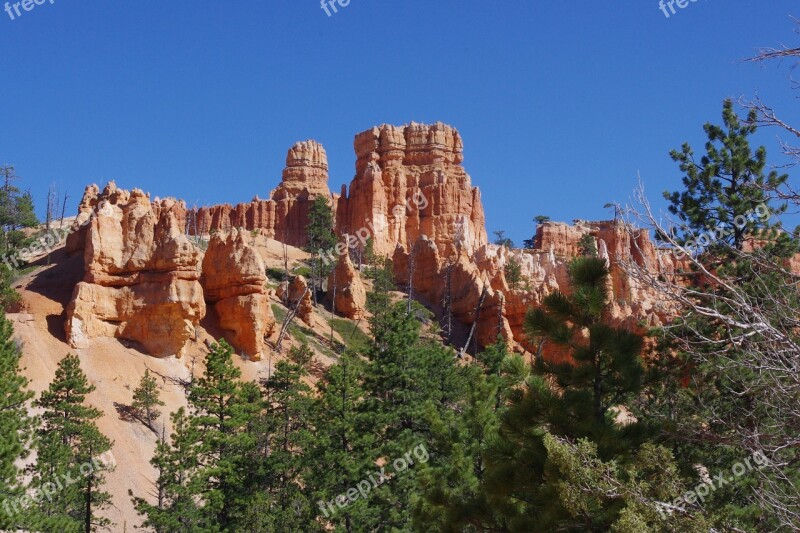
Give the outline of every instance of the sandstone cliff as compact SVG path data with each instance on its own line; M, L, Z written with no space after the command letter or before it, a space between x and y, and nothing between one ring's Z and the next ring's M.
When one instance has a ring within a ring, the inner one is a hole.
M444 316L450 316L472 329L471 340L485 346L500 336L530 350L536 348L524 332L524 314L554 290L569 292L568 262L579 254L580 240L588 235L610 267L611 314L616 321L632 328L661 323L672 313L656 295L630 278L620 265L625 261L671 273L679 266L672 257L657 250L645 231L635 230L618 221L562 223L549 222L539 225L533 250L511 250L488 243L481 197L463 166L463 142L455 128L442 124L426 125L413 123L405 126L381 125L355 136L356 172L348 190L345 186L340 197L328 190L328 164L324 148L313 140L295 144L288 152L281 182L266 201L257 198L248 204L224 205L187 211L183 203L168 199L150 202L144 192L118 190L112 183L101 194L96 186L87 187L67 249L85 249L86 279L76 289L66 328L75 346L94 336L111 335L140 341L154 354L178 353L204 312L203 299L213 305L221 326L237 349L256 359L274 323L264 287L264 265L246 242L246 229L294 246L304 246L309 205L318 195L330 198L335 209L336 232L362 250L367 237L372 239L375 253L392 257L397 284ZM346 252L340 256L328 283L334 309L348 318L363 318L367 291ZM305 280L300 275L278 292L288 306L299 302L298 316L310 324L313 308ZM215 232L204 261L182 232L203 235ZM512 261L521 265L522 282L512 287L505 278L505 267ZM205 293L198 287L201 260ZM155 320L163 312L169 319ZM156 335L145 332L152 325Z
M636 283L622 268L622 262L630 262L654 270L673 272L677 266L672 255L656 249L646 232L634 229L619 221L579 222L574 225L548 222L538 227L535 250L512 250L492 244L484 245L471 255L464 251L456 258L442 259L434 242L422 235L409 251L399 245L392 257L397 284L447 314L467 325L475 324L474 342L484 346L493 342L500 336L531 351L538 349L532 339L528 339L524 330L524 317L529 309L541 304L544 297L557 290L569 293L568 263L579 254L579 242L584 235L590 235L596 244L599 256L607 260L610 268L611 317L618 323L634 329L641 329L639 324L658 325L668 319L673 311L651 290ZM510 287L505 277L505 266L512 261L519 263L522 273L522 282L516 287ZM550 352L550 357L559 358L563 355Z
M463 167L463 143L459 134L454 128L440 123L431 126L412 123L407 126L382 125L358 134L355 139L356 175L350 185L349 195L344 188L338 202L337 228L340 233L358 234L360 230L369 229L377 253L391 255L398 244L407 248L423 235L432 240L444 255L453 254L458 246L469 254L487 242L484 214L479 190L471 185L471 179Z
M220 328L226 332L226 337L233 347L253 360L260 360L264 347L264 339L273 333L275 326L275 319L271 309L266 287L266 268L260 255L247 241L248 236L245 231L240 231L235 228L228 233L220 231L212 237L202 263L202 276L201 280L206 300L212 305L217 317Z
M199 281L201 253L186 237L175 213L184 209L182 204L170 199L151 203L149 196L137 189L130 191L118 189L112 181L100 194L95 186L88 188L81 204L85 225L73 234L72 249L83 245L85 277L75 288L72 300L68 307L65 327L69 343L74 347L85 347L92 337L111 336L139 342L148 353L157 356L180 355L184 345L194 334L195 328L205 313L203 294Z

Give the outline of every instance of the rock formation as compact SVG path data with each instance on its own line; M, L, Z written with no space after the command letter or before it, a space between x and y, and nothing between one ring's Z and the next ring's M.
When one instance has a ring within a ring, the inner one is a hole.
M306 241L306 223L309 204L319 195L331 197L336 215L336 229L339 234L361 235L373 238L376 253L391 255L398 243L407 247L424 234L433 240L442 254L450 254L461 248L471 253L487 242L484 213L479 190L471 185L471 179L463 167L463 144L459 133L452 127L439 123L431 125L412 123L406 126L381 125L359 134L355 137L356 173L349 190L343 185L341 196L329 192L327 158L323 147L314 141L299 143L290 149L280 186L272 191L269 200L255 199L248 204L212 206L189 213L189 234L206 234L215 230L238 227L259 231L267 236L294 246L303 246Z
M297 276L290 282L284 281L279 287L277 293L278 298L282 300L287 307L292 308L297 307L296 311L299 318L311 326L311 319L313 311L313 302L311 293L308 289L308 284L306 280L303 276Z
M75 288L72 300L68 307L65 328L70 345L76 348L84 347L92 337L112 336L139 342L148 353L157 356L180 355L187 340L194 336L196 326L206 313L202 289L199 282L201 253L184 234L175 212L184 209L182 204L171 199L161 200L154 205L145 193L137 189L130 191L118 189L112 181L100 194L96 186L88 188L81 204L81 216L89 212L82 227L73 233L72 248L83 245L85 277Z
M235 349L255 360L260 360L264 347L264 339L273 333L275 326L275 319L272 312L266 288L266 268L260 255L247 241L248 236L244 230L240 231L235 228L228 232L218 232L211 239L202 263L202 276L201 281L206 301L211 304L218 319L220 328L226 332L226 337Z
M459 133L452 127L439 123L431 126L413 123L401 127L383 125L359 134L355 137L356 175L350 185L349 195L343 187L337 211L337 230L341 233L357 234L367 228L373 240L376 253L391 255L398 244L408 249L422 234L432 240L444 256L453 253L460 247L469 254L487 242L484 214L479 190L471 186L471 179L462 166L463 156L463 144Z
M664 322L673 312L651 290L636 283L623 269L624 261L669 274L682 266L672 256L656 249L645 231L633 229L619 221L561 223L547 222L539 225L533 250L511 250L488 243L481 197L463 166L463 144L458 131L444 124L425 125L413 123L405 126L381 125L355 136L356 172L348 190L345 186L340 197L328 190L328 164L324 148L314 141L299 142L289 150L281 182L266 201L256 198L248 204L224 205L187 211L183 204L170 199L152 201L140 191L125 192L110 184L101 194L96 186L87 187L67 249L85 249L86 279L76 288L66 328L73 346L97 335L113 335L140 341L154 355L178 353L205 310L199 280L201 254L182 233L206 235L215 231L203 264L203 288L231 342L250 357L257 358L274 323L265 289L264 264L247 243L247 234L231 228L245 228L297 247L305 244L309 205L320 195L330 199L335 210L336 232L360 248L371 237L375 253L392 257L397 284L435 309L472 328L472 340L486 346L501 336L530 350L536 348L524 332L524 314L555 290L569 292L568 262L579 254L581 239L588 235L610 267L611 317L632 329ZM347 253L343 253L328 281L335 311L350 318L363 318L367 292ZM298 317L312 324L313 302L305 279L299 276L280 287L278 294L289 307L298 303ZM520 264L523 282L511 288L504 272L510 261Z
M491 244L483 246L470 256L464 250L457 259L442 259L435 244L426 236L420 237L410 252L400 245L392 256L396 282L407 291L410 283L413 294L467 325L475 324L475 340L482 346L493 343L499 335L532 351L537 349L524 333L524 317L528 310L540 304L545 296L557 290L569 293L568 263L579 254L579 242L585 234L594 237L600 257L608 261L610 269L611 317L618 323L637 330L642 322L652 326L664 323L674 312L652 290L637 283L623 270L622 261L629 261L644 267L669 273L679 267L672 255L656 249L645 231L633 229L619 221L578 222L574 225L548 222L538 227L535 250L513 250ZM510 288L505 278L505 267L512 260L521 266L523 282L520 287ZM560 359L565 355L552 352L546 355Z
M244 203L233 206L226 204L202 208L190 211L187 221L187 230L191 235L203 234L240 227L250 230L256 230L267 236L293 246L301 247L306 244L306 225L308 213L311 204L317 196L331 197L332 207L336 207L336 195L332 196L328 187L328 169L327 156L323 147L315 141L306 141L295 144L288 152L281 184L272 191L268 200L262 200L256 197L249 203Z
M328 277L328 293L333 299L333 305L336 312L350 319L359 319L364 317L367 297L366 290L357 271L350 260L348 252L340 255L339 261Z

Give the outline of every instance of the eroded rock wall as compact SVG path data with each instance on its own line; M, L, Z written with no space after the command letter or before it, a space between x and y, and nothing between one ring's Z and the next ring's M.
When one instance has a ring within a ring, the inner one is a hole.
M202 276L201 280L206 300L212 307L217 317L220 328L224 331L227 339L237 351L246 355L252 360L260 360L265 347L265 338L272 334L275 327L275 320L270 304L266 286L266 270L264 262L257 250L248 243L249 236L246 231L234 228L229 232L219 231L211 238L202 263Z
M182 203L169 199L152 202L147 194L137 189L130 191L118 189L112 181L100 194L95 186L86 189L79 217L88 216L80 230L73 233L72 247L75 252L83 247L85 278L75 287L72 300L67 309L66 332L69 344L76 348L85 347L92 337L111 336L138 342L148 353L156 356L181 355L185 343L194 336L196 326L206 313L203 292L199 282L202 254L185 235L177 213L186 210Z

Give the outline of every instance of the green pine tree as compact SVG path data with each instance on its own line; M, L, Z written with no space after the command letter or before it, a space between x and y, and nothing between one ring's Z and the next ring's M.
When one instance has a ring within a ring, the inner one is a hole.
M158 433L155 423L161 414L158 408L166 404L160 399L158 386L156 380L150 373L149 369L146 369L138 387L134 390L132 408L138 419L154 432Z
M499 430L501 415L505 408L505 394L513 382L508 371L511 365L508 347L502 339L477 355L479 364L471 364L463 368L463 378L468 385L464 398L441 416L432 427L432 446L437 452L437 461L420 473L418 487L422 497L415 500L413 507L413 522L415 530L426 531L459 532L479 528L486 524L502 524L502 519L494 510L482 483L486 474L487 466L485 454L488 446Z
M196 379L188 389L189 417L182 410L172 416L174 429L169 446L163 437L153 462L160 474L154 485L158 488L159 501L153 504L140 497L134 499L139 512L145 516L147 524L158 531L223 531L236 530L250 503L248 495L243 489L254 465L248 460L255 445L250 429L262 408L260 393L256 384L240 382L241 373L233 363L233 348L224 341L212 345L206 360L206 368L202 376Z
M113 469L113 456L110 453L112 442L100 432L95 422L103 415L101 411L86 404L86 396L95 390L81 369L79 358L70 354L60 361L53 381L35 404L42 409L42 426L37 432L37 462L33 470L33 486L41 495L37 507L39 518L47 527L89 533L109 526L111 521L100 516L100 512L111 504L110 494L102 490L105 479L105 473Z
M306 483L312 490L314 504L320 521L342 531L351 532L361 530L376 519L375 514L368 504L368 499L360 498L346 505L336 499L363 480L373 471L374 465L369 462L374 443L368 424L369 418L362 409L365 395L362 385L365 364L358 355L344 354L337 363L328 369L325 376L317 386L318 396L313 405L313 443L305 458L310 467Z
M521 264L516 260L512 258L505 264L504 271L505 277L509 287L513 290L519 289L523 279Z
M14 166L0 166L0 226L2 233L2 238L0 242L3 251L10 251L12 247L20 245L24 237L18 230L22 228L29 228L37 226L39 222L35 215L35 211L32 196L29 192L22 193L13 183L20 178L16 174Z
M363 406L376 442L372 463L392 461L421 446L430 446L434 432L433 426L449 416L448 412L463 398L467 386L451 349L443 347L438 341L424 338L418 312L408 313L405 303L400 302L389 305L385 310L369 319L374 340L368 352L369 362L366 369L364 383L366 398ZM418 464L370 492L370 506L378 512L378 521L374 527L390 530L410 528L413 499L417 497L417 477L427 465Z
M13 339L13 329L10 321L5 318L5 314L0 309L0 530L15 530L24 528L24 518L21 514L22 508L17 511L20 496L24 493L25 488L18 465L19 461L27 457L31 436L33 421L28 415L28 402L33 396L27 389L28 381L20 372L21 351Z
M367 301L366 305L367 309L373 316L373 322L380 321L385 312L389 309L391 302L391 297L390 292L395 290L396 286L394 282L393 268L391 260L382 256L377 256L369 263L365 272L365 277L372 281L372 289L367 295Z
M304 382L308 375L307 367L314 353L304 344L291 349L286 360L276 363L275 373L264 382L264 395L267 407L263 418L259 420L254 432L260 453L253 479L256 489L266 495L265 507L273 523L274 530L282 531L307 530L317 512L316 507L309 495L311 488L302 483L309 467L305 457L313 440L310 423L312 399L311 388Z
M630 456L630 452L644 441L643 429L635 421L624 426L617 423L617 407L631 402L641 390L644 371L640 356L644 342L639 335L612 325L608 313L608 269L604 261L596 258L584 257L574 260L570 267L572 293L568 296L557 292L546 297L541 308L529 311L525 323L529 339L543 339L546 344L566 351L569 360L554 362L539 356L523 387L510 387L508 410L503 413L500 432L486 451L487 470L483 484L492 513L486 517L494 521L485 527L502 527L509 531L553 530L576 531L604 530L618 518L622 505L617 500L576 517L561 496L557 483L546 472L548 453L543 438L546 432L569 439L586 438L598 447L600 458L623 461Z
M753 109L744 122L736 115L731 99L723 102L723 127L708 123L703 127L709 141L705 145L706 153L697 161L694 151L687 142L680 151L672 150L671 156L684 174L682 191L665 192L664 197L670 202L669 211L678 217L683 231L675 237L679 243L693 249L719 251L726 245L740 251L748 238L777 240L785 246L787 236L771 231L780 226L772 218L786 211L786 203L771 205L767 191L780 188L789 177L774 170L767 173L767 150L762 146L753 152L749 140L757 129L757 114Z
M157 500L153 503L141 497L133 497L134 505L138 513L145 518L142 526L151 528L157 533L184 533L221 531L218 525L210 521L201 508L202 503L197 496L203 489L198 476L194 476L199 468L198 458L195 454L197 444L196 437L184 408L180 409L170 417L174 430L168 442L163 430L155 454L151 461L157 472L158 476L154 483Z
M306 232L307 241L306 250L311 256L312 287L315 304L317 300L316 292L321 286L322 280L326 278L333 266L324 260L336 245L337 241L334 229L333 211L328 199L323 196L316 196L309 210Z

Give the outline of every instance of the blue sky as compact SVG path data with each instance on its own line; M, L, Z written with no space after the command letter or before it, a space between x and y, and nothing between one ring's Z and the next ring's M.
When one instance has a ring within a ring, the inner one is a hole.
M557 220L608 218L604 203L629 199L640 171L650 197L660 206L660 192L680 186L680 174L667 152L687 140L701 148L703 122L719 121L723 98L759 95L799 124L788 64L761 66L741 62L763 46L799 43L790 15L800 16L796 0L700 0L666 18L655 0L618 0L614 2L518 0L355 0L328 18L317 0L135 2L99 0L50 0L15 19L0 11L0 71L3 75L0 108L0 162L13 163L42 210L48 184L55 181L71 195L69 211L73 213L85 184L115 179L120 186L141 188L159 196L177 196L196 204L248 201L255 195L266 197L279 181L287 150L295 141L313 138L323 143L329 155L332 191L351 180L354 173L353 135L376 124L444 121L460 129L465 142L465 166L483 193L489 230L504 229L518 242L532 234L534 215L545 214ZM758 136L778 164L777 131L763 130Z

